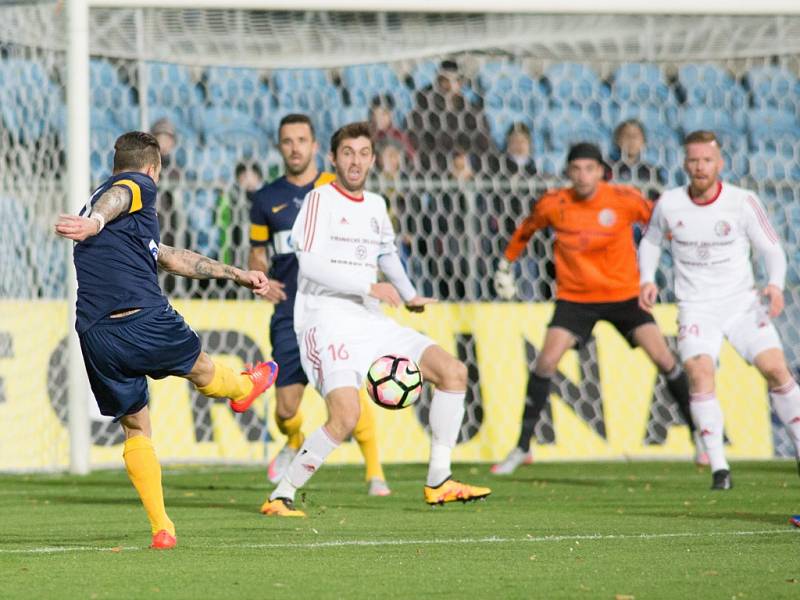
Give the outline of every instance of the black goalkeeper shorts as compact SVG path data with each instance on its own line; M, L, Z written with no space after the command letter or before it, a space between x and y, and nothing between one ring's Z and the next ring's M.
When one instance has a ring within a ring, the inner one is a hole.
M601 320L611 323L627 341L631 347L637 346L633 340L633 333L635 329L642 325L655 322L653 316L639 307L637 297L631 299L616 302L596 303L580 303L564 300L557 300L555 310L548 327L557 327L568 330L576 337L578 346L584 346L589 339L596 323Z

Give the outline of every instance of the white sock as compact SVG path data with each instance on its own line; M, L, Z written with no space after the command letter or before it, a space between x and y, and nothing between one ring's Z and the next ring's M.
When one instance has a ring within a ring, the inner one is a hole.
M464 404L465 392L449 392L436 389L433 395L429 417L429 422L431 430L431 449L427 479L427 485L431 487L440 486L451 474L451 459L452 449L455 447L463 418L465 409Z
M724 453L724 420L721 406L714 392L691 394L690 401L691 415L696 427L700 434L708 456L712 472L723 469L729 470L729 466Z
M287 498L294 500L296 490L304 485L319 468L330 453L340 445L333 441L322 426L308 436L289 466L286 473L270 496L270 501L279 498Z
M783 424L787 429L794 444L796 453L796 457L800 459L800 388L794 380L790 381L779 387L769 391L775 411Z

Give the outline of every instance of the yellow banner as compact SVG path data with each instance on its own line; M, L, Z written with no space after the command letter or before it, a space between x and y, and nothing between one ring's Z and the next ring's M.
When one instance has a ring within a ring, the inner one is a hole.
M455 460L492 461L502 457L516 442L523 405L531 349L540 347L552 310L551 304L441 304L429 308L423 315L389 311L398 321L426 333L449 351L469 358L474 384L468 400L467 439L456 448ZM586 385L578 353L570 350L559 365L564 385L578 395L569 402L557 394L551 395L553 441L536 447L538 459L603 459L689 456L692 450L686 426L670 426L664 439L648 443L648 424L652 427L651 409L657 372L641 350L632 350L613 328L602 322L595 330L596 356L591 356L599 383ZM0 432L0 470L58 469L67 466L69 449L66 422L66 360L67 308L64 302L0 302L0 419L5 425ZM234 415L225 404L202 398L181 378L151 381L151 404L155 444L164 461L264 461L264 416L266 407L272 407L274 392L270 390L249 415ZM174 306L203 338L205 350L238 369L244 362L271 356L267 331L272 306L259 301L175 301ZM718 376L718 391L725 415L730 457L766 458L773 455L771 422L765 385L758 373L725 344ZM416 410L386 411L374 406L383 461L390 462L427 461L429 440ZM96 465L121 464L121 450L118 427L99 417L95 410L91 461ZM302 404L306 433L325 421L324 402L310 389ZM655 314L664 335L675 335L675 307L662 305ZM356 444L346 443L331 458L332 462L360 462ZM269 414L267 451L271 456L284 443Z

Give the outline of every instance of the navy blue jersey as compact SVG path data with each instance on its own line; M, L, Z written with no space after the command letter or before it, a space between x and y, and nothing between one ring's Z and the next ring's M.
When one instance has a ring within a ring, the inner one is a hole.
M80 215L88 215L97 200L112 186L123 186L131 193L131 204L128 212L107 223L99 234L75 244L73 253L78 282L76 330L81 334L105 316L120 309L153 307L168 304L160 288L157 276L157 258L160 234L156 211L157 188L153 180L145 174L136 172L126 172L113 175L94 192L86 206L81 211Z
M294 301L297 290L298 261L289 243L289 238L293 225L306 194L315 188L333 181L335 176L329 173L321 173L312 183L301 187L292 184L283 176L264 186L254 194L251 212L250 245L256 247L268 246L270 261L268 277L284 284L287 300L277 304L274 313L276 318L293 318Z

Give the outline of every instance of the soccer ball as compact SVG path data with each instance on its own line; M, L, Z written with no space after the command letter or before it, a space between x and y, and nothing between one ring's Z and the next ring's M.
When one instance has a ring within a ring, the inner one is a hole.
M404 408L415 403L421 395L423 379L419 368L414 361L402 356L385 355L374 361L367 372L367 390L372 400L381 407L393 410Z

